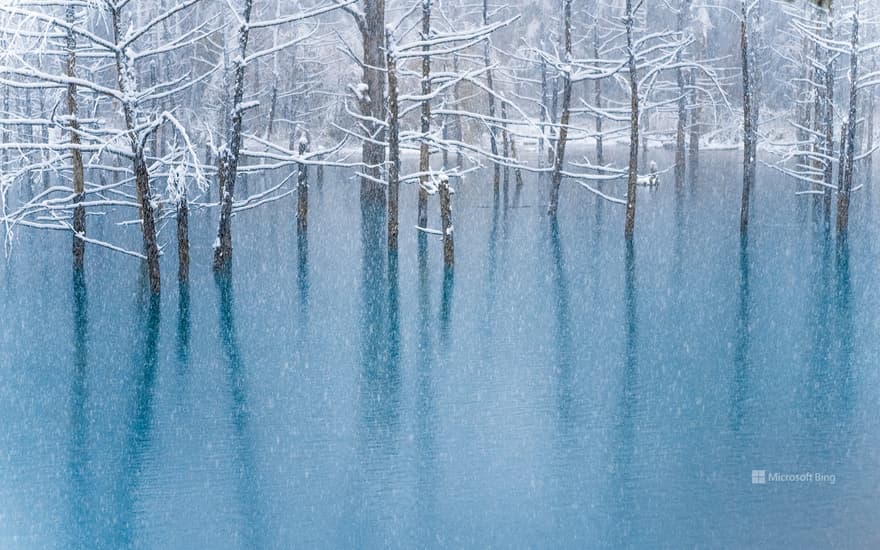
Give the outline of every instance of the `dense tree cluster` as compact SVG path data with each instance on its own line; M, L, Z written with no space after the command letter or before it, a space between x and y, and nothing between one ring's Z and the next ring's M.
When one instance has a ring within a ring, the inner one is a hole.
M668 146L676 151L671 180L677 186L698 183L701 147L743 147L742 233L748 230L750 194L759 160L799 181L801 193L821 200L830 224L834 196L838 231L845 232L857 173L871 162L873 135L877 6L860 6L858 0L801 3L771 0L560 0L552 2L436 2L432 0L13 0L0 5L0 192L7 242L19 227L71 231L74 266L83 267L86 244L111 248L146 261L152 291L159 292L162 240L156 226L167 218L177 220L178 277L188 278L188 214L191 208L216 209L218 221L214 268L225 271L233 258L233 215L297 192L298 231L306 232L309 167L341 166L354 169L361 179L361 202L387 214L387 247L397 254L401 182L418 184L417 222L423 234L441 232L452 264L451 182L478 167L489 167L496 200L518 200L525 171L547 175L550 217L555 217L565 181L626 209L625 237L634 235L638 187L661 180L647 159L649 147ZM108 210L132 212L129 225L140 227L144 248L135 251L88 235L88 217ZM236 185L246 174L286 168L293 177L249 195ZM440 191L444 219L431 222L429 199ZM589 153L576 159L565 146L574 142L586 144ZM619 165L607 152L617 143L629 150ZM408 149L419 155L415 172L400 159ZM614 196L605 183L625 180L625 196Z

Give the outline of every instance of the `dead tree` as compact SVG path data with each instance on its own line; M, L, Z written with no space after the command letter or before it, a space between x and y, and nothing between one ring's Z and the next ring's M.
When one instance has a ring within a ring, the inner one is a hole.
M686 168L685 143L687 119L686 101L687 97L685 71L681 64L682 58L680 49L676 56L676 61L679 65L676 70L676 76L678 88L676 142L675 167L675 186L681 186L685 178ZM690 0L680 0L676 23L676 30L678 34L683 34L685 29L687 16L690 9Z
M362 45L362 57L360 61L363 74L361 83L352 88L360 110L358 121L362 135L361 202L366 205L385 205L385 183L382 177L382 169L386 161L385 144L386 99L385 94L385 0L362 0L362 10L340 0L334 0L344 11L353 17L360 33Z
M253 5L253 0L244 0L243 10L240 16L241 23L238 30L238 48L237 55L233 60L233 74L231 107L231 121L226 146L222 148L218 165L220 188L220 218L217 238L214 249L214 271L221 271L229 268L232 257L232 246L231 223L235 189L242 139L242 125L243 113L246 107L243 102L247 49L250 30L250 22Z
M752 88L753 80L751 75L750 64L751 58L748 21L750 16L748 0L742 0L741 7L741 23L740 27L741 39L741 53L743 92L743 181L741 207L740 232L746 234L748 229L750 193L755 171L756 133L753 127L754 118L751 110L752 106Z
M550 203L548 212L550 216L555 216L558 208L559 190L563 176L564 160L570 114L570 109L572 90L571 65L572 48L571 25L571 0L563 0L563 19L564 23L563 44L565 59L561 70L563 82L562 113L556 143L556 152L554 156L554 163L550 195Z
M874 134L874 130L876 93L875 89L870 89L867 95L867 104L866 109L867 111L864 132L865 136L865 147L867 154L864 160L864 170L868 182L872 181L873 173ZM872 70L876 72L877 68L876 57L872 64Z
M454 230L452 212L452 202L451 200L452 190L449 184L449 178L444 172L440 176L439 188L441 216L441 225L444 255L444 264L448 269L454 266Z
M388 104L389 124L388 128L389 150L390 157L388 179L388 224L387 234L389 254L396 253L398 247L399 219L400 151L400 136L398 86L396 51L391 32L386 31L386 63L388 83Z
M826 224L830 224L830 213L832 197L833 180L834 132L834 100L835 68L836 52L830 51L826 54L826 63L823 72L825 87L822 103L824 108L822 113L824 126L824 171L823 208ZM826 13L825 39L830 41L834 39L834 27L833 12L830 4Z
M421 49L423 54L421 61L421 92L422 96L420 121L422 137L420 144L418 207L418 226L427 228L428 218L428 193L430 174L430 152L428 138L431 128L431 106L430 102L431 90L431 57L429 41L431 34L431 0L422 0L421 39L424 43Z
M488 115L491 121L489 125L490 149L493 159L498 159L498 150L495 121L495 97L493 80L491 68L491 59L490 50L491 46L489 37L487 36L484 43L484 63L486 70L486 85L488 89ZM493 165L493 192L496 199L499 195L500 187L500 166L496 160ZM483 0L482 5L482 21L484 27L488 26L488 0Z
M75 208L73 215L73 264L75 269L83 269L85 242L82 238L86 233L85 207L81 204L85 199L84 171L77 113L76 54L77 42L74 30L76 23L76 8L74 4L69 4L66 9L65 20L68 26L66 30L66 45L67 53L66 74L68 78L66 99L68 114L70 118L69 124L72 165L72 176Z
M546 139L548 132L548 121L549 117L548 110L548 89L547 60L545 56L541 54L540 59L541 93L540 112L541 131L538 140L538 157L539 167L543 167L545 158Z
M696 182L699 165L700 135L700 119L701 107L698 102L696 75L696 70L690 70L690 102L692 110L690 114L688 148L687 159L688 167L687 171L691 182Z
M118 88L120 92L128 139L131 150L142 229L143 246L146 258L151 292L159 293L161 284L158 247L151 185L146 158L145 145L138 127L138 121L136 117L137 105L137 91L135 87L134 72L128 52L129 39L123 36L120 5L107 1L106 6L110 16L115 56Z
M500 102L501 117L503 121L501 125L502 139L502 156L505 162L503 169L502 185L504 202L505 206L508 204L510 173L509 163L510 159L510 137L509 126L507 120L507 103L503 96Z
M593 80L594 86L594 100L597 111L595 118L595 146L596 164L601 167L604 163L603 122L601 111L603 107L602 84L602 80L597 78ZM599 22L599 5L597 5L592 34L593 42L593 55L594 59L598 60L600 55L599 46L599 36L598 32Z
M636 188L638 175L639 119L639 91L637 73L637 65L634 41L634 26L635 20L633 8L633 0L626 0L625 11L625 21L628 75L630 86L630 134L629 157L627 180L626 214L625 221L625 236L627 240L631 240L634 234L636 210Z
M850 58L850 85L849 108L846 129L845 142L840 146L843 152L842 159L839 169L842 174L841 183L838 194L837 230L839 234L843 234L847 231L848 225L850 196L852 188L854 167L855 145L859 82L859 0L855 0L852 22Z
M297 229L299 234L303 234L307 231L308 223L308 165L301 161L298 164L297 203ZM303 159L308 152L309 148L309 140L307 134L303 132L298 143L298 152L300 159Z
M186 176L183 159L180 164L171 167L171 172L168 178L168 196L175 205L176 209L176 221L178 252L178 281L184 283L189 280L190 246L189 239L189 226L188 222L189 212L189 204L187 190Z

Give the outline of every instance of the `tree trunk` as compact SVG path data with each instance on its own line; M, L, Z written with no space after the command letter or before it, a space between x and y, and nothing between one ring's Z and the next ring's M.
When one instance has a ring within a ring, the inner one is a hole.
M689 177L691 182L696 182L699 165L700 135L700 114L701 110L698 104L698 98L696 84L696 71L691 71L690 76L690 85L691 83L690 98L691 109L690 118L690 134L688 142L688 169Z
M544 165L546 142L546 138L548 131L548 92L547 69L546 59L542 56L541 59L541 104L540 108L541 124L541 134L538 140L538 157L539 167Z
M858 96L859 60L859 2L856 0L854 8L852 30L850 57L850 87L849 108L846 132L846 143L844 156L844 162L840 165L840 170L843 174L842 181L838 195L838 204L837 227L839 234L845 233L848 227L849 207L852 186L855 149L854 143L856 134Z
M865 123L865 148L867 152L864 165L865 167L865 181L872 182L873 170L874 130L875 108L875 90L871 87L868 91L867 102L867 113ZM877 66L876 61L873 62L873 71Z
M510 142L509 131L507 121L507 105L506 99L501 101L502 133L502 153L505 163L503 170L503 198L505 206L507 206L509 194L510 172L509 164L510 156Z
M143 146L134 145L134 166L136 186L141 197L140 206L142 225L143 246L147 257L147 266L151 290L155 295L160 292L160 281L159 252L155 225L154 210L152 202L152 193L149 181L149 176Z
M451 195L452 193L448 178L445 173L441 175L439 187L441 214L441 224L444 254L444 264L447 268L451 268L454 264L454 231L452 213Z
M161 285L160 280L159 252L155 224L153 200L144 148L137 130L136 109L136 86L133 82L135 71L130 65L130 58L125 48L118 47L115 54L118 88L125 98L122 103L128 137L132 153L136 187L141 219L143 247L146 256L150 287L153 294L159 294ZM110 7L110 14L114 43L118 45L121 41L120 13L118 8Z
M431 128L431 106L428 97L431 92L430 67L430 48L427 44L422 49L422 66L421 93L424 98L421 103L421 128L422 138L420 144L420 160L419 164L420 182L418 196L418 226L427 228L428 218L427 208L428 204L428 186L430 166L430 155L428 138ZM431 0L422 0L421 39L425 41L430 40L431 26L430 22L431 10Z
M185 189L178 200L176 216L177 222L178 260L178 280L185 283L189 278L189 263L190 259L189 246L188 215L188 200Z
M398 246L399 220L398 222L399 199L400 150L399 145L399 114L397 73L395 45L391 33L386 31L386 48L388 91L389 133L389 149L390 161L388 179L388 225L387 234L389 254L396 253Z
M742 0L741 39L742 72L743 86L743 114L744 118L743 141L744 156L743 161L743 182L740 227L741 233L747 233L749 217L749 206L754 160L753 141L753 130L752 126L753 118L751 110L752 100L750 65L750 58L748 28L748 21L747 0Z
M360 101L361 114L370 120L361 123L370 139L364 140L362 146L362 155L365 177L362 177L361 198L363 203L378 206L385 204L385 192L382 180L382 171L385 161L385 130L381 122L386 121L385 88L385 0L363 0L364 13L359 22L363 47L363 82L366 86L366 94Z
M814 132L812 138L812 145L813 159L811 163L811 171L815 174L823 173L824 167L820 159L825 150L824 139L824 112L825 108L824 99L824 86L820 85L824 80L824 72L825 62L823 56L823 49L817 41L814 48L814 53L816 61L816 66L814 70L815 86L813 93L813 111L811 124L811 128ZM823 191L823 186L815 184L816 190Z
M800 127L797 131L797 135L799 146L802 147L810 140L810 135L807 130L810 126L811 107L812 106L808 100L811 84L814 80L816 73L813 60L810 59L810 42L809 38L806 34L803 38L801 58L804 68L804 76L802 82L798 83L797 110L797 120ZM804 16L809 15L812 22L815 9L807 3L804 3ZM806 167L808 160L808 155L800 155L797 162L798 167L802 168Z
M10 113L10 89L9 85L5 84L3 86L3 113ZM5 144L10 142L9 129L8 125L4 124L0 126L0 135L2 135L2 143ZM9 160L9 149L5 147L2 150L2 165L7 165Z
M454 137L459 143L463 143L464 138L462 117L459 115L455 115L455 128ZM452 90L454 104L457 111L460 107L460 81L456 81ZM463 156L461 146L457 144L456 148L457 152L457 165L459 169L463 168ZM458 54L453 54L453 70L454 74L458 74Z
M548 212L549 216L556 216L558 208L559 194L563 173L564 163L564 158L570 114L570 107L572 87L571 80L571 69L568 65L571 61L572 44L571 29L571 0L563 0L563 20L564 24L563 41L566 65L563 71L563 91L562 118L560 122L558 137L556 144L556 152L554 156L554 166L551 184L550 201Z
M630 137L630 147L626 203L625 238L629 241L633 238L636 212L636 192L638 161L639 133L639 104L637 70L633 36L634 18L632 0L626 0L625 20L629 77L630 83L631 106Z
M270 95L270 104L268 116L268 122L266 132L266 139L269 140L272 136L274 121L276 117L277 103L277 77L273 82L273 86Z
M682 60L680 49L676 54L676 61L679 65L676 70L676 76L679 95L677 105L678 112L676 134L675 177L675 184L680 187L684 182L686 170L686 159L685 152L686 148L685 139L687 121L686 98L686 82L684 70L680 65ZM685 26L685 21L689 7L689 0L680 0L676 26L678 34L683 34Z
M488 69L491 65L490 46L489 38L487 37L484 43L484 64L487 69L486 73L487 85L489 90L488 97L488 114L491 121L489 124L490 136L490 148L493 158L493 190L495 198L498 199L500 188L500 167L497 161L498 151L495 122L495 104L494 89L492 71ZM483 0L482 7L482 20L484 26L488 25L488 0Z
M40 100L39 101L41 116L48 118L45 100L46 92L42 91L39 96ZM41 170L42 185L42 189L45 190L49 187L50 170ZM49 130L48 125L42 125L41 130L41 143L49 143Z
M309 141L306 133L304 132L299 140L298 149L298 153L301 160L298 164L298 178L297 193L298 197L297 220L297 229L299 234L303 234L307 231L308 223L308 166L302 160L309 149Z
M249 29L253 0L245 0L241 26L238 32L238 54L233 61L234 76L231 106L232 112L231 124L227 141L229 146L222 151L219 167L220 173L221 208L217 242L215 242L214 257L214 271L228 270L232 257L231 221L241 144L242 121L243 117L242 107L244 91L245 61L249 36Z
M597 113L595 117L595 123L596 141L595 146L596 158L596 162L598 166L604 165L603 128L603 119L602 115ZM594 100L597 111L601 111L602 107L602 88L601 79L596 78L594 81ZM593 27L593 54L595 59L599 60L598 12Z
M70 134L72 165L72 176L75 208L73 215L73 240L72 244L73 262L75 269L82 269L84 265L84 257L85 241L80 238L86 234L85 208L81 204L85 199L84 186L84 169L82 155L80 148L81 143L77 115L77 85L71 81L67 87L67 109L70 120L69 124ZM66 67L66 76L72 80L76 75L76 36L72 29L75 24L75 5L69 4L66 10L66 22L69 27L66 34L67 62Z
M524 183L521 170L518 166L514 168L515 186L514 198L513 202L515 206L519 206L519 199ZM512 134L509 138L510 142L510 149L513 160L518 164L519 160L516 145L516 140Z
M826 65L824 71L825 82L824 107L824 127L825 131L824 152L825 153L823 207L826 224L830 224L830 214L833 177L834 131L834 111L835 55L829 51L826 60ZM833 15L830 5L827 13L826 34L826 39L833 40L834 33L833 28Z

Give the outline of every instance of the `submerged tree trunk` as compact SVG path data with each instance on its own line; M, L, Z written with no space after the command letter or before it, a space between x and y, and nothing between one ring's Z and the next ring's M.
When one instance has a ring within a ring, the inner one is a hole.
M839 233L845 233L848 227L849 207L853 176L855 148L854 144L856 133L858 96L859 60L859 2L856 0L853 15L850 60L850 86L849 109L846 130L845 147L840 170L843 175L838 195L837 229Z
M524 184L521 170L518 166L514 167L515 187L514 198L513 202L516 207L519 203L519 198ZM511 134L509 137L510 143L510 151L514 162L519 164L519 159L517 150L515 137Z
M690 120L690 134L688 144L688 169L690 181L695 182L697 178L697 174L699 167L700 129L700 108L698 102L698 98L696 84L696 71L691 71L690 76L690 83L691 87L690 94L691 113Z
M823 208L826 224L830 224L830 213L832 197L833 175L834 135L834 95L835 73L835 62L836 54L828 51L824 70L825 84L825 91L823 100L824 108L824 128L825 132L824 149L824 175ZM827 19L825 32L827 41L833 40L834 33L833 26L833 14L830 5L826 15Z
M510 176L510 169L509 165L510 157L510 141L509 130L507 120L507 106L506 99L502 99L501 104L502 130L502 153L505 163L503 170L503 195L505 207L508 203Z
M3 84L3 113L10 113L10 86L7 84ZM10 131L8 125L4 124L0 126L0 136L2 136L2 142L4 145L10 142ZM5 166L9 160L9 148L5 147L2 150L2 165Z
M634 18L632 0L626 0L625 22L626 36L631 102L630 143L625 222L625 237L629 242L634 234L634 230L636 210L636 193L638 162L639 132L639 105L637 67L634 46Z
M865 123L865 150L868 151L864 161L865 181L871 182L873 173L874 126L875 110L875 90L871 87L868 91L867 102L867 111ZM876 60L873 64L873 70L876 70Z
M308 166L303 162L303 158L308 151L309 147L309 142L307 134L304 131L298 143L298 154L300 158L298 165L298 178L297 193L298 197L297 204L297 229L299 234L303 234L307 231L308 223Z
M495 123L495 103L493 79L492 72L489 68L491 66L490 45L488 36L484 43L484 64L486 68L486 83L489 91L488 96L488 113L490 121L489 125L490 135L490 148L493 158L493 191L496 198L499 196L500 186L500 167L497 160L498 150ZM488 25L488 0L483 0L482 7L482 20L484 26Z
M558 208L559 191L563 175L564 159L570 113L570 106L572 89L571 78L571 67L568 65L571 61L572 44L571 29L571 0L563 0L563 14L564 28L563 37L565 57L565 65L563 69L563 86L562 117L560 123L558 137L556 144L556 152L554 156L554 166L551 185L550 200L548 212L549 216L556 216Z
M178 200L176 216L177 222L178 260L178 280L182 282L188 281L189 277L189 264L190 260L189 245L188 216L188 199L185 190L184 190Z
M73 215L73 240L72 244L73 262L75 269L82 269L84 264L84 256L85 242L82 238L86 233L85 207L81 204L85 199L84 186L84 171L82 155L80 148L79 124L77 117L77 85L72 81L76 76L76 36L73 30L75 23L75 8L74 4L68 4L66 11L66 22L68 26L66 34L67 61L66 68L66 74L70 81L67 86L67 109L70 120L69 124L72 162L72 176L75 208Z
M798 84L797 107L797 137L800 148L804 146L811 138L808 128L810 128L812 106L809 100L810 96L811 85L817 73L815 66L819 61L810 59L810 41L806 33L803 38L801 58L804 68L804 76ZM809 157L805 154L801 154L797 161L798 168L806 168ZM804 15L809 14L811 23L816 10L807 3L804 3Z
M451 268L454 264L454 228L453 223L451 197L452 191L450 187L448 178L445 173L440 176L439 190L441 213L441 224L444 253L444 263L447 268Z
M423 228L428 226L428 189L430 165L430 155L428 138L431 128L431 108L429 96L431 92L430 67L430 49L429 45L422 45L422 66L421 93L423 97L421 104L421 130L422 138L420 144L419 178L420 182L418 196L418 225ZM430 19L431 13L431 0L422 0L421 38L424 42L430 39L431 27Z
M279 73L278 52L273 53L272 66L272 84L270 94L268 117L265 139L269 140L272 136L277 109L279 78ZM273 46L279 46L279 26L275 26L273 30ZM279 19L281 15L281 2L277 0L275 8L275 18Z
M131 60L125 47L117 47L115 54L118 87L124 98L122 104L133 161L133 168L141 219L143 247L145 254L151 291L155 294L159 294L161 285L159 261L159 251L156 232L153 201L144 147L137 129L136 110L136 86L134 82L135 70L130 64ZM114 43L118 45L122 42L120 14L119 8L110 6L110 13Z
M146 255L149 278L151 290L154 294L158 294L161 286L160 280L159 251L157 240L152 193L149 181L149 175L143 147L135 144L134 161L135 181L140 197L140 211L141 215L143 244Z
M541 55L541 103L540 107L541 125L541 134L538 140L538 157L539 166L544 166L546 143L546 138L548 131L548 107L548 92L547 69L546 59Z
M454 117L455 127L454 137L457 141L456 149L457 153L456 159L458 168L463 168L463 156L460 144L464 141L462 116L457 113ZM460 81L456 81L452 88L453 100L456 110L460 109ZM453 54L453 70L454 74L459 74L458 61L458 54Z
M395 46L390 32L386 32L386 50L388 89L389 133L389 150L390 160L388 176L388 203L387 238L389 254L396 253L398 246L399 221L398 223L399 199L400 150L399 143L399 112L396 55Z
M217 241L214 250L214 271L228 270L232 257L232 244L231 227L232 211L242 137L243 100L245 71L246 67L245 61L249 36L249 24L254 0L245 0L241 26L238 32L238 54L233 61L234 69L234 77L231 107L232 111L231 125L227 139L228 145L221 153L220 168L220 181L221 207Z
M559 76L557 71L552 77L550 81L551 91L550 89L551 96L549 118L551 123L550 130L550 145L548 148L548 164L552 166L555 165L554 156L556 149L558 134L556 126L558 122L559 84Z
M361 199L363 203L377 206L385 204L385 194L382 171L385 161L385 130L382 122L386 120L385 87L385 0L364 0L364 14L358 18L358 25L361 32L363 51L363 84L366 88L359 98L361 112L365 119L361 122L369 139L362 140L362 160L364 164L364 175L361 179Z
M686 100L686 82L684 69L680 66L682 58L680 49L676 54L676 63L679 65L676 70L676 77L678 88L677 115L675 169L675 186L681 186L684 182L686 170L685 143L687 121ZM676 26L678 35L684 33L686 15L689 8L689 0L680 0Z
M595 143L596 165L600 166L604 165L603 128L603 117L600 113L602 106L602 80L597 77L594 81L594 100L597 111L595 118L595 130L596 134ZM593 55L595 59L599 58L598 12L593 27Z
M742 0L741 25L741 46L743 93L743 114L744 118L743 135L743 180L740 227L741 233L746 233L748 229L750 194L754 171L754 136L752 106L752 82L750 70L750 63L751 53L749 48L747 0Z

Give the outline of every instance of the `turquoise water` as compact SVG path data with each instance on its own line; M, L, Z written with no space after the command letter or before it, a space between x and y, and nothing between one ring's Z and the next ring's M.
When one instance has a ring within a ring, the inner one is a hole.
M235 257L231 277L217 279L209 268L216 213L193 213L192 282L178 289L173 241L165 250L162 299L148 298L137 260L89 246L84 281L73 281L67 235L18 230L11 257L0 264L0 548L636 547L877 547L880 543L880 284L877 197L869 185L856 193L850 240L844 244L825 232L809 198L794 196L795 185L769 172L759 174L749 242L743 247L738 234L740 180L737 154L705 154L699 184L676 191L670 183L640 194L634 247L623 244L623 207L600 201L572 183L564 186L557 225L543 215L547 185L529 178L517 204L494 203L485 173L457 183L455 275L443 270L441 244L434 236L421 245L415 234L415 188L404 187L399 259L387 259L382 218L360 210L356 180L332 171L313 191L308 238L297 241L292 198L235 216ZM833 479L752 484L752 471L833 475ZM119 240L115 219L90 216L90 235ZM430 225L439 227L433 198ZM174 226L161 229L170 241Z

